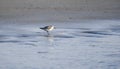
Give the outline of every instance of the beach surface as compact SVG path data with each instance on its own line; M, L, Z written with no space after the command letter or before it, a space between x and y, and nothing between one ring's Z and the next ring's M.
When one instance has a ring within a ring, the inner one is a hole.
M0 28L0 69L119 69L120 67L120 58L119 60L120 54L120 21L114 20L87 20L89 21L73 22L53 22L30 23L1 23ZM47 25L53 25L57 28L52 31L51 31L49 36L48 37L45 31L38 29Z

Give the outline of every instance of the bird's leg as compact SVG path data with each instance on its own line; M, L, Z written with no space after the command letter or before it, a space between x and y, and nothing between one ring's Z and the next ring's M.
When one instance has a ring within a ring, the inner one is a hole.
M47 34L50 35L49 31L47 31Z

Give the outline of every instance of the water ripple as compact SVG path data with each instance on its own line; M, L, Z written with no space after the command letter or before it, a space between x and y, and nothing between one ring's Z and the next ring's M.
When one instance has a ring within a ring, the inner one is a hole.
M81 32L84 33L92 34L101 35L114 35L104 31L83 31L85 32Z
M5 41L0 41L0 43L17 43L21 41L13 40L7 40Z
M120 25L114 25L116 26L113 26L109 29L113 32L115 32L120 33Z

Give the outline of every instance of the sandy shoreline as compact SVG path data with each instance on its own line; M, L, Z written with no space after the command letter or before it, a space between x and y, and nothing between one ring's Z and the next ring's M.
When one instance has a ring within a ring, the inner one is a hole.
M0 20L3 21L16 22L14 23L19 22L37 22L35 23L40 22L79 22L83 20L118 20L120 19L119 17L118 10L113 11L115 12L111 11L105 11L107 12L101 11L96 11L90 10L92 11L82 10L68 10L62 9L64 10L56 9L20 9L14 10L16 9L12 9L9 11L6 10L5 12L3 11L0 12Z

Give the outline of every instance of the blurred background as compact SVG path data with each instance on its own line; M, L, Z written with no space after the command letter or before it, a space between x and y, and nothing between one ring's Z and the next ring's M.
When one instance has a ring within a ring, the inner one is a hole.
M45 21L53 21L51 22L58 21L78 21L82 19L120 19L120 0L0 0L0 19L11 19L15 21L15 20L20 21L32 21L36 22Z
M0 69L120 69L120 0L0 0ZM47 33L39 28L49 25L53 25L57 28L49 33L52 35L47 35Z

